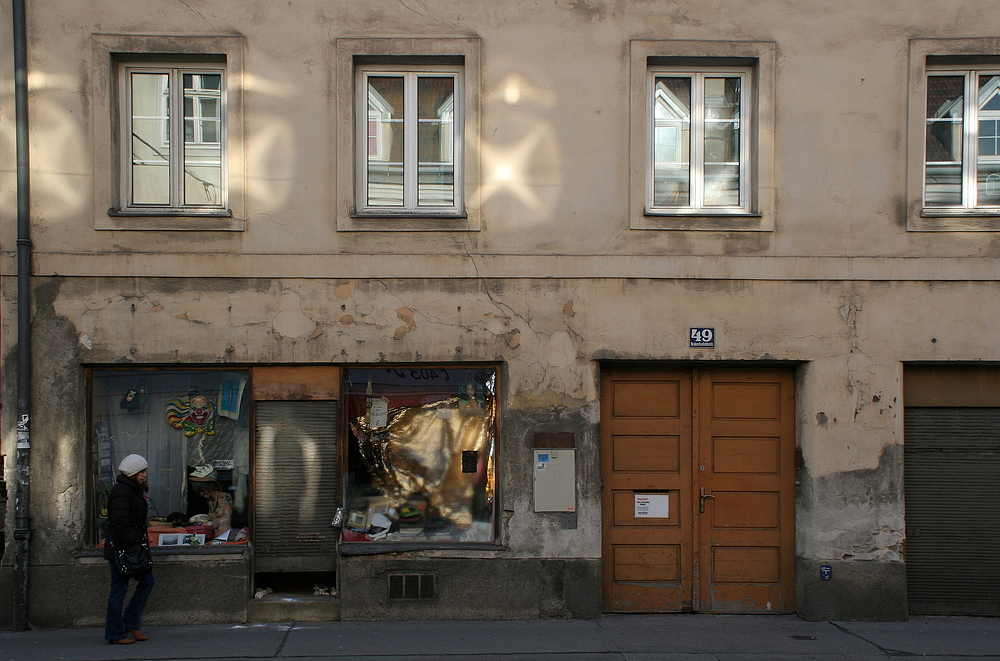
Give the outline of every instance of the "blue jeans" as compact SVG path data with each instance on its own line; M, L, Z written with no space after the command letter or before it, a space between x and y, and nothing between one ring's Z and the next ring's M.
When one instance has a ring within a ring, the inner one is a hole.
M123 613L124 600L129 584L130 578L121 574L113 561L109 561L111 573L111 580L106 619L105 637L108 641L126 639L127 630L141 630L141 617L154 584L153 572L149 571L144 575L130 580L136 580L137 586L133 595Z

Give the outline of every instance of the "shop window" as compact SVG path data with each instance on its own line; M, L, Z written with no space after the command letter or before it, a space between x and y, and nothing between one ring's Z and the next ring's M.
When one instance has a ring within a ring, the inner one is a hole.
M117 478L119 461L131 453L143 455L149 464L149 537L152 546L190 546L246 543L250 513L248 503L249 445L249 396L246 392L248 372L196 370L146 371L93 370L91 412L93 435L94 538L101 546L106 535L107 497Z
M494 541L497 372L493 367L466 367L458 368L378 368L345 370L345 396L349 426L348 459L343 542L379 541L420 543L487 542Z

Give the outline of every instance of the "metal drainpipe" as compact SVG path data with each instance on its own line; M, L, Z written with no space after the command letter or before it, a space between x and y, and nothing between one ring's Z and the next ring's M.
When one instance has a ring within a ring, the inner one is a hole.
M12 0L15 79L17 238L17 335L18 357L17 398L16 484L14 502L14 537L16 548L14 563L13 610L13 631L23 631L27 628L28 592L28 576L27 572L30 531L29 503L30 487L30 376L31 254L29 200L27 57L25 0Z

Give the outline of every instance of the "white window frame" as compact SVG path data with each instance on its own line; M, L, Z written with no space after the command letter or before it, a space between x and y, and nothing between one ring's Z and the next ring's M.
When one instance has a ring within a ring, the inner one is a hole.
M113 211L122 215L134 214L138 215L231 216L228 206L228 169L227 74L225 65L218 63L154 63L138 61L125 61L120 63L118 84L119 96L120 149L119 162L120 191L119 208ZM132 202L132 94L131 77L132 73L149 73L166 74L169 78L169 204L137 204ZM221 184L218 204L188 204L184 202L184 172L185 129L183 76L187 74L212 74L221 76L219 100L220 108L219 143L221 159Z
M949 66L927 66L927 81L934 77L964 77L963 107L961 116L962 132L962 153L961 170L962 200L960 204L952 205L927 205L927 184L926 167L928 163L927 156L927 132L930 128L931 122L925 119L923 147L923 161L922 194L923 214L934 214L956 212L964 214L970 212L992 212L1000 215L1000 200L995 204L985 205L979 203L979 188L977 168L979 161L979 124L981 117L980 105L979 76L1000 76L1000 66L960 68ZM924 84L925 99L929 93L930 84ZM996 113L988 119L1000 120L1000 113Z
M1000 40L994 37L958 38L920 38L909 39L909 55L907 103L906 196L905 200L906 230L914 232L1000 232L1000 207L962 205L956 206L925 206L927 139L927 100L929 75L950 73L961 75L971 71L1000 71ZM969 153L966 148L963 155L967 158ZM973 132L978 135L978 125Z
M690 232L770 232L775 230L776 202L775 116L777 48L776 42L760 41L636 40L629 41L629 177L628 204L630 229ZM706 72L737 70L749 73L751 89L742 95L742 109L749 115L749 130L743 131L748 153L744 182L746 186L740 208L720 213L715 207L681 212L668 208L649 209L649 190L651 186L650 87L649 76L651 70L694 70Z
M751 101L754 97L751 67L712 67L698 68L653 66L647 70L646 198L645 209L647 215L714 215L747 214L751 212L751 175L752 171L750 143L753 135ZM689 142L690 204L683 206L658 206L654 205L655 142L656 128L655 109L656 99L655 82L657 77L678 77L691 79L690 137ZM740 78L740 101L738 123L740 144L739 149L739 205L706 205L704 201L705 179L705 105L704 98L705 78Z
M435 65L396 65L358 64L355 70L355 182L355 216L386 217L434 216L453 217L464 214L464 135L465 117L463 100L465 96L463 66ZM453 118L453 146L454 150L453 205L420 205L418 199L417 106L416 102L417 80L421 77L452 78L455 83ZM372 76L398 76L404 79L403 154L403 206L377 206L368 204L368 171L369 138L368 79Z

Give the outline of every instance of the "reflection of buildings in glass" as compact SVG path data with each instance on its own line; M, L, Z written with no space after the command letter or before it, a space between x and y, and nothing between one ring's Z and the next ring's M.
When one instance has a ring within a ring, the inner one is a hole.
M409 163L404 144L407 120L403 111L403 91L394 89L395 85L382 82L395 76L369 77L368 91L367 148L367 203L372 206L404 206L404 173L407 167L417 167L417 204L421 206L450 206L454 204L454 142L455 108L454 79L450 77L422 77L418 79L424 86L417 91L416 107L422 108L429 99L433 104L432 117L417 117L415 126L409 129L415 132L416 154L415 161ZM427 87L426 81L438 81L447 86L447 95L437 103L431 96L442 91ZM401 108L397 109L375 85L372 80L378 80L385 93L396 92Z
M222 134L221 127L222 121L221 74L184 73L184 85L184 203L214 205L221 203Z
M967 109L976 116L968 120L977 122L976 140L968 147L976 151L975 155L965 153L964 132L966 111L965 76L947 75L936 75L927 77L928 112L925 163L925 206L963 206L964 174L975 157L976 169L975 179L977 188L974 206L995 206L1000 204L1000 75L980 75L975 108Z
M140 205L222 205L222 74L183 72L183 154L172 154L170 133L171 79L177 70L155 72L133 71L129 75L131 98L131 127L132 203ZM172 167L183 168L183 200L171 199L171 180L170 171Z
M654 95L654 206L686 206L690 204L689 190L690 138L690 78L657 78Z

